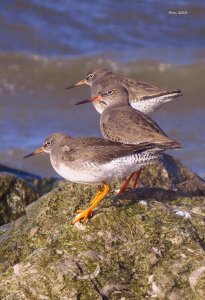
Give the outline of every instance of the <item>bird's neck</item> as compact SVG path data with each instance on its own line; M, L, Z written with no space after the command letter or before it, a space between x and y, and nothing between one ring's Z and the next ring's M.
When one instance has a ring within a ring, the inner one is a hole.
M123 101L124 102L118 102L110 104L109 103L106 107L105 105L105 110L103 111L106 111L114 108L121 107L125 107L129 106L129 104Z

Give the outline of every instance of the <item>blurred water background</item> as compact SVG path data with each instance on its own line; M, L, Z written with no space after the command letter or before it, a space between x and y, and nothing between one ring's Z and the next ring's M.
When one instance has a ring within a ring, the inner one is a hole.
M48 160L45 156L22 160L23 156L41 145L45 137L50 133L63 131L75 136L101 136L99 125L99 116L92 105L74 106L74 102L87 98L90 94L89 87L81 87L67 91L65 87L83 78L89 69L96 66L101 67L107 67L114 71L134 78L152 83L166 89L182 88L184 96L177 98L156 112L153 117L163 129L172 137L182 142L184 148L180 151L171 151L172 155L179 157L186 164L203 177L205 173L205 136L204 132L205 110L205 1L178 0L154 1L149 0L139 1L134 0L122 1L112 0L88 1L63 0L59 1L39 0L1 1L0 14L0 134L1 141L0 148L0 163L43 175L54 175Z

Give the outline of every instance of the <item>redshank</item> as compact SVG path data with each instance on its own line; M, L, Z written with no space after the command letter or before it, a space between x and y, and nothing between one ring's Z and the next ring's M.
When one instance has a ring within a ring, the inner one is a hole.
M91 95L92 97L96 95L101 91L105 89L109 85L114 85L119 84L126 88L128 92L128 98L129 102L132 107L141 111L147 114L151 114L152 113L159 108L164 104L172 100L177 97L182 95L181 90L177 89L169 90L162 89L151 84L146 82L140 81L123 76L118 75L106 69L96 69L88 72L86 78L66 88L69 89L81 85L85 84L91 86ZM106 105L102 102L93 102L95 108L101 115Z
M107 88L108 85L114 85L118 84L126 88L128 92L128 98L120 99L126 103L129 101L129 103L132 107L141 111L147 114L150 114L167 102L172 100L177 97L182 95L181 91L177 89L173 90L165 90L155 86L146 82L140 81L126 77L118 75L106 69L96 69L88 72L86 78L66 88L68 89L76 86L85 84L91 86L91 97L95 96L101 91ZM101 114L104 110L106 106L103 101L94 101L93 104L96 110ZM133 173L122 187L118 193L124 193L128 180L133 177ZM135 188L137 185L140 173L138 171L133 187Z
M150 117L138 110L132 108L129 104L128 97L128 90L120 85L112 85L107 87L95 97L90 99L81 101L75 104L81 104L89 102L103 102L105 108L101 115L100 120L100 125L103 136L107 139L115 142L119 142L125 144L131 144L138 145L142 143L147 143L155 145L156 149L162 145L167 145L168 148L173 148L177 149L182 148L180 144L167 136L157 124ZM133 174L135 173L131 174L131 178L135 175Z
M61 133L56 133L46 138L42 147L25 156L24 158L45 152L49 153L51 163L56 172L64 178L70 181L83 184L98 185L98 192L87 209L77 211L78 215L72 221L73 224L79 221L86 222L88 218L92 215L93 211L102 199L111 191L109 186L111 182L122 178L148 164L152 163L160 157L163 151L167 149L167 143L161 143L159 147L156 148L154 144L145 143L138 145L126 145L99 138L90 138L80 137L74 138Z

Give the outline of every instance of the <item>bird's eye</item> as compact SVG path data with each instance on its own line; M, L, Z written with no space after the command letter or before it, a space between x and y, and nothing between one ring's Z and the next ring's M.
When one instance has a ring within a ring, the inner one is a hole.
M44 145L44 147L46 147L50 145L51 143L51 141L46 141Z
M107 93L110 95L114 94L113 93L113 90L109 90Z
M91 79L95 76L93 75L95 74L92 73L88 74L87 78L90 79Z

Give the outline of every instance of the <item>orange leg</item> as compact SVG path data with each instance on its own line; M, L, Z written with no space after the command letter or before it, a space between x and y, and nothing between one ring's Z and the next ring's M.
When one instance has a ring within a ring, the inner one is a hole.
M78 210L77 213L80 213L73 219L72 224L76 224L75 223L80 221L84 223L85 223L90 216L92 216L93 211L96 206L100 203L100 201L104 199L109 192L110 191L110 187L104 182L103 183L103 191L100 186L99 188L98 186L98 192L97 194L91 202L91 205L85 210Z
M136 175L133 186L133 188L136 188L138 185L139 180L142 170L141 168L140 170L135 173Z
M131 173L131 174L127 179L123 185L120 189L120 191L116 194L119 195L123 194L126 190L130 182L134 176L135 175L136 175L135 180L133 186L133 188L136 188L138 183L139 179L142 169L139 170L139 171Z
M116 194L119 195L123 194L126 190L129 184L133 177L136 173L137 172L135 172L131 173L131 174L127 179L123 185L120 189L118 193Z
M95 201L101 194L103 192L103 188L100 186L98 186L98 191L96 195L92 200L90 203L91 206Z

